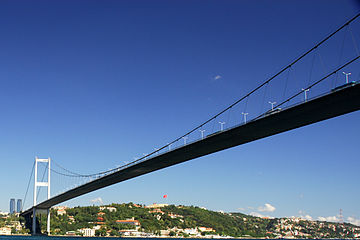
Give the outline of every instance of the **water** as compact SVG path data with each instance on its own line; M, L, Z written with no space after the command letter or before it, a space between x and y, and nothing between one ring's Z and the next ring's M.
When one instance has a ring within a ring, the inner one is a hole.
M0 240L79 240L79 238L83 239L100 240L113 240L120 239L124 240L124 238L116 237L89 237L71 236L72 237L66 236L20 236L0 236ZM126 239L133 240L144 240L144 238L128 238ZM165 238L161 238L161 240L169 240L171 239ZM171 240L178 240L173 238L172 238ZM153 239L155 238L150 238Z
M79 238L83 239L100 240L114 240L118 239L125 240L142 240L146 239L159 240L185 240L183 239L192 240L199 240L199 238L195 239L189 238L137 238L131 237L127 238L115 237L86 237L74 236L76 237L70 236L72 237L64 236L14 236L1 236L0 234L0 240L79 240ZM225 239L220 239L223 240ZM250 239L253 240L255 239Z
M14 236L1 236L0 234L0 240L79 240L79 238L83 239L100 240L114 240L118 239L125 240L143 240L147 239L158 240L185 240L183 239L192 240L199 240L199 238L196 239L192 238L137 238L131 237L127 238L115 237L92 237L70 236L72 237L64 236ZM246 239L241 239L244 240L248 240ZM250 240L254 240L256 239L252 239ZM223 240L225 239L220 239Z
M132 240L143 240L147 239L166 240L180 240L180 238L153 238L135 238L131 237L131 238L111 237L91 237L71 236L44 236L0 236L0 240L79 240L79 238L83 239L100 240L114 240L118 239L125 240L125 239ZM188 238L186 238L190 240L192 239ZM182 240L184 240L183 237ZM195 239L198 240L200 239Z
M100 240L114 240L118 239L125 240L143 240L147 239L158 240L185 240L183 239L192 240L199 240L199 238L193 239L195 238L137 238L131 237L127 238L115 237L83 237L77 236L73 237L63 236L50 236L52 237L44 236L1 236L0 234L0 240L79 240L79 238L83 239ZM255 239L241 239L244 240L257 240ZM331 240L335 240L337 239L333 239ZM220 239L223 240L225 239Z
M24 236L0 236L0 240L79 240L79 238L83 239L100 240L105 240L103 239L109 240L113 240L120 239L124 240L124 238L116 237L90 237L72 236L70 237L68 236ZM127 238L130 240L144 240L144 238ZM170 240L170 239L162 238L160 239L163 240ZM175 239L171 239L172 240L177 240Z
M118 239L125 240L146 240L144 239L158 240L202 240L198 238L139 238L131 237L127 238L115 237L91 237L71 236L72 237L64 236L14 236L4 236L0 235L0 240L78 240L82 239L101 240L114 240ZM255 239L241 239L244 240L257 240ZM217 239L220 240L224 240L224 238L222 239ZM204 240L206 240L205 237Z
M54 237L42 236L0 236L0 240L51 240L79 240L79 238L86 239L98 240L111 239L121 239L119 238L114 238L96 237L69 237L65 236L63 237L58 236Z

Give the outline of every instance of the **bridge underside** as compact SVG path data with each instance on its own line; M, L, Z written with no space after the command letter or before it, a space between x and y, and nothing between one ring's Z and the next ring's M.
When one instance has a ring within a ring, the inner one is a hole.
M355 111L360 110L360 84L337 91L301 104L261 118L233 128L218 133L207 137L203 140L195 142L169 152L159 155L148 160L90 182L75 188L56 196L37 205L36 209L47 209L57 204L90 192L142 175L164 168L206 155L243 144L307 125L338 116ZM32 213L32 210L30 209L20 214L24 216Z
M39 218L36 218L36 228L34 233L32 228L33 220L32 212L29 214L27 214L23 215L25 223L25 228L26 228L30 230L32 235L37 235L41 234L41 227L40 223Z

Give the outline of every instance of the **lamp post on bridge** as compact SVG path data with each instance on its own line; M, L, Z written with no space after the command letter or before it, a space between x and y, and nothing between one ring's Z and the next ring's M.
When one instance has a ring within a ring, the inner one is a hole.
M275 106L276 102L270 102L269 100L269 104L271 104L271 109L273 112L274 109L274 104Z
M158 150L160 150L158 148L154 148L155 151L158 156L159 152Z
M186 141L188 138L189 137L186 136L182 137L184 141L184 145L186 145Z
M346 80L346 84L349 83L348 76L351 75L351 72L347 73L343 72L344 76L345 74Z
M199 130L201 133L201 138L203 141L204 137L204 134L205 130Z
M311 90L310 89L306 89L302 88L302 91L304 91L304 100L306 103L307 99L307 92Z
M241 113L244 117L244 122L246 125L246 115L247 117L248 113L243 112Z
M223 131L224 127L223 127L225 123L226 122L220 122L218 123L222 126L220 126L220 130Z

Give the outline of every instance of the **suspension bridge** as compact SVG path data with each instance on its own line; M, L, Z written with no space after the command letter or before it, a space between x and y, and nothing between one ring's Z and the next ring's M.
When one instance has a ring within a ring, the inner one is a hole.
M36 159L33 169L35 183L33 205L21 213L34 235L41 232L36 216L37 211L46 210L48 217L47 233L50 233L50 208L55 205L105 187L139 176L216 152L311 124L355 111L360 110L360 70L359 63L360 53L356 36L360 28L359 13L337 29L268 79L225 109L181 136L136 160L119 167L93 174L79 174L64 168L54 160L46 159ZM85 182L51 195L50 188L50 172L56 175L76 179L85 179ZM38 187L48 187L47 198L41 202L37 204L39 191ZM38 181L37 167L41 163L46 164L42 180ZM308 77L298 78L295 72L308 72ZM24 204L31 180L28 185L24 200ZM54 163L50 168L50 162ZM214 127L219 125L220 129Z

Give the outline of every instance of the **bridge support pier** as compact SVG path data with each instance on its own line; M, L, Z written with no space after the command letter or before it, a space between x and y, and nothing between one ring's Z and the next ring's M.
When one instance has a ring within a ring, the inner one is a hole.
M50 209L51 208L47 209L47 234L50 235Z
M38 234L37 229L36 222L36 210L38 210L34 207L37 205L37 187L47 187L47 199L50 199L50 174L51 170L50 165L50 158L44 159L40 159L36 157L35 160L35 175L34 194L33 205L32 224L32 234ZM45 182L39 182L38 179L37 169L38 167L38 162L48 163L47 164L48 174L47 181ZM50 232L50 208L45 210L47 210L47 233L49 236ZM41 233L41 229L39 233L40 235ZM40 228L39 226L38 229Z
M32 234L35 235L36 233L36 227L37 229L36 220L36 208L33 208L32 219Z
M37 235L41 234L40 218L35 216L38 215L39 217L39 209L34 209L34 208L26 214L21 216L25 217L24 218L24 222L26 229L28 229L32 235ZM22 219L19 220L22 221ZM33 217L34 216L36 217Z

